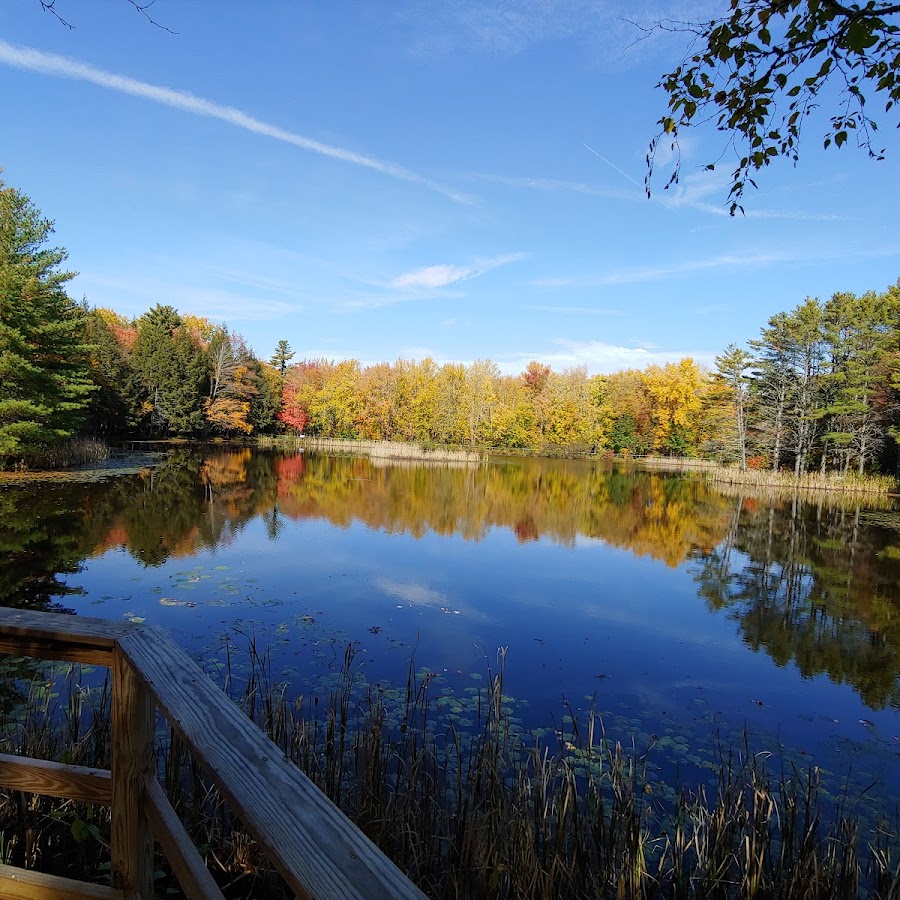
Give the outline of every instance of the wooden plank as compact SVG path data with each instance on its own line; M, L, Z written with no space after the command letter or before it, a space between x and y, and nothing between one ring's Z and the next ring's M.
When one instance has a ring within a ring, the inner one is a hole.
M119 646L173 725L202 764L294 892L301 897L317 900L346 900L383 897L424 899L425 895L279 751L277 747L216 687L197 665L159 628L145 627L122 638Z
M107 666L111 665L111 649L76 646L58 641L37 640L30 638L7 635L0 632L0 655L23 657L29 657L40 660L59 661Z
M111 801L110 771L62 764L54 762L0 753L0 786L37 794L109 806Z
M56 612L39 612L27 610L0 608L0 631L41 639L47 639L112 649L118 638L135 630L139 627L133 623L79 616Z
M120 650L116 648L113 655L112 684L111 858L113 886L149 900L153 897L153 843L146 814L146 788L152 775L154 727L153 703L148 691Z
M109 655L120 637L133 631L137 626L131 623L122 623L87 617L74 616L58 613L0 608L0 653L49 659L109 665Z
M123 891L66 878L40 873L0 864L0 896L6 900L70 900L124 900Z
M188 900L224 900L223 895L193 843L182 823L175 813L160 784L155 778L150 778L147 790L147 813L152 833L159 844Z

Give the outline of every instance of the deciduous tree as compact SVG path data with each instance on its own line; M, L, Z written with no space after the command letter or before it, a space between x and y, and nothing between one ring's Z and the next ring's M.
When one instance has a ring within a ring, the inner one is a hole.
M685 60L658 82L667 95L668 112L658 120L661 130L649 145L647 181L648 194L656 152L661 144L671 144L675 160L667 185L678 182L681 170L679 138L684 129L710 121L725 137L735 152L735 164L731 174L729 196L732 215L739 208L748 184L755 186L754 175L778 157L798 161L802 126L824 98L830 112L823 138L825 147L855 143L876 160L883 156L877 142L877 107L889 121L896 116L896 105L900 97L900 4L891 0L844 2L837 0L731 0L724 16L701 22L666 21L656 24L658 29L682 32L693 38Z

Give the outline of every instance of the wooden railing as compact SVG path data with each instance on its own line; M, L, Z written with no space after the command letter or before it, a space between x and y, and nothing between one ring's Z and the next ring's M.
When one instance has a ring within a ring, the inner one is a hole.
M110 666L112 673L112 748L110 772L0 754L0 787L110 806L112 888L0 865L0 897L22 900L151 900L155 838L189 900L223 897L158 782L153 762L155 708L159 709L203 767L296 896L313 900L345 900L349 898L424 898L424 894L254 725L160 628L57 614L0 609L0 654Z

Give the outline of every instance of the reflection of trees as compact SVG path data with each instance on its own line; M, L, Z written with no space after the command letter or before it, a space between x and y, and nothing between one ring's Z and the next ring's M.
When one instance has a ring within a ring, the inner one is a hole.
M288 458L279 462L278 502L281 513L292 518L317 517L343 527L355 521L383 531L408 533L418 538L431 531L443 535L459 534L474 541L484 537L491 528L509 528L520 541L548 539L571 545L580 536L602 539L610 544L678 566L693 549L714 547L727 523L727 502L699 480L665 476L639 471L616 471L593 463L561 460L523 460L480 467L404 465L376 465L370 459L331 457L313 454L304 457L303 467L294 471L296 463Z
M215 451L202 455L194 451L175 451L165 464L123 484L115 506L97 517L103 524L103 530L89 551L95 555L114 546L123 546L144 565L156 566L171 557L180 558L229 542L248 520L272 507L274 496L274 459L246 449Z
M76 572L84 555L82 537L86 517L80 502L84 495L78 486L56 484L50 485L16 484L0 487L0 605L7 607L35 606L42 608L49 606L53 597L72 592L59 580L58 575Z
M176 450L160 468L100 483L6 485L0 491L0 603L7 605L44 604L68 591L58 576L77 571L82 558L122 547L148 567L227 542L257 515L273 541L288 519L319 518L343 528L356 521L374 529L420 537L430 532L479 540L494 528L506 529L522 542L545 538L572 546L579 537L593 538L673 566L692 558L701 595L713 610L729 609L750 648L764 650L781 666L793 661L806 677L825 672L834 680L850 682L871 706L900 705L900 617L896 585L900 578L900 548L888 546L887 532L861 524L859 510L725 496L700 479L629 470L620 471L585 461L545 460L498 461L482 467L378 464L369 459L217 449L204 452Z
M860 523L860 511L801 504L794 498L763 507L739 498L735 501L734 528L715 550L696 554L696 578L711 610L726 609L738 623L744 640L754 650L762 649L781 667L793 661L806 678L825 673L834 681L851 683L870 707L900 706L900 610L896 593L900 564L894 560L884 531L867 528Z

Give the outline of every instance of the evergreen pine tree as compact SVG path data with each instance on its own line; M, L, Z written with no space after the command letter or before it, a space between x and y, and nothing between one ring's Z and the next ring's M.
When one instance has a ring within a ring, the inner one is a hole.
M46 246L54 224L41 216L28 197L0 181L0 460L26 459L35 452L70 437L82 425L92 389L84 327L85 311L66 294L64 286L75 274L59 269L68 256L64 249Z
M137 335L132 356L132 365L142 385L151 413L151 422L154 430L174 434L189 434L200 431L203 426L202 406L207 378L207 366L204 349L198 345L183 324L181 317L173 307L159 304L142 316L138 323Z

